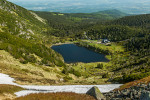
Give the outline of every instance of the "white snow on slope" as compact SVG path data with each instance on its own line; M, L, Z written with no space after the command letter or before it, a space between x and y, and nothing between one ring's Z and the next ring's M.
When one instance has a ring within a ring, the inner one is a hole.
M100 90L102 93L107 92L108 92L115 89L116 88L117 88L122 84L111 84L107 85L71 85L55 86L21 86L27 89L30 89L28 90L18 92L14 93L18 96L23 96L30 93L41 93L45 92L43 93L59 92L70 92L81 93L85 93L94 86L97 86ZM37 90L39 91L34 91Z
M0 73L0 84L4 84L17 85L17 84L12 81L16 81L12 78L8 76L10 75L8 75Z
M7 84L16 85L22 87L26 89L27 89L29 90L25 90L18 92L15 93L18 97L26 95L32 93L43 93L58 92L70 92L81 93L85 93L91 88L94 86L97 86L100 90L102 93L107 92L108 92L115 89L116 88L117 88L123 84L117 84L101 85L70 85L54 86L46 86L30 85L20 85L13 82L15 80L12 78L8 76L10 75L2 74L0 72L0 84Z

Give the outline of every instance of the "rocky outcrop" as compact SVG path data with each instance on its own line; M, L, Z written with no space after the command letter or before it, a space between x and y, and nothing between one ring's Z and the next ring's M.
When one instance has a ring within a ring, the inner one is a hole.
M87 91L86 95L87 94L94 97L96 100L106 100L104 96L100 91L98 88L98 87L95 86L93 87L88 91Z
M146 85L147 84L139 84L138 86L134 86L127 89L121 90L122 91L116 90L118 91L113 91L106 93L103 94L105 95L107 100L150 100L150 91L149 93L150 89L150 84Z
M144 92L143 92L140 97L140 100L150 100L150 92L148 91Z

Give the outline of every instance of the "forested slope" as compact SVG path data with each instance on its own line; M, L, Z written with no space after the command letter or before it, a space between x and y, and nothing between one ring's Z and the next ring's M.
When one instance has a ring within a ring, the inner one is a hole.
M16 5L9 2L5 0L1 0L0 3L0 42L0 49L3 50L3 49L7 51L12 54L15 58L19 59L22 63L32 62L33 63L37 63L37 61L36 57L33 55L36 55L40 57L42 61L38 61L39 64L44 64L51 65L61 63L63 64L63 61L60 55L55 53L54 51L49 48L46 47L45 44L42 44L43 38L44 40L44 35L42 34L45 26L45 20L41 18L34 13ZM62 65L58 65L60 66L62 66Z
M94 40L107 39L118 44L123 46L126 52L122 53L122 57L117 57L116 55L115 59L110 60L113 62L112 66L107 66L111 68L115 74L110 78L114 81L125 82L133 81L134 80L143 78L150 75L149 66L150 68L150 31L148 27L150 23L149 20L149 14L145 15L143 15L131 16L125 17L104 23L100 24L100 23L94 25L86 30L85 29L86 36L87 34L88 39ZM114 54L110 56L114 56L117 54ZM97 50L96 46L95 49Z
M128 26L132 28L136 28L136 30L142 29L142 33L139 34L139 35L131 37L128 41L124 42L124 45L126 49L126 51L129 51L130 53L129 60L128 58L127 62L124 62L123 67L122 65L119 69L118 67L117 70L130 69L130 71L126 73L123 73L123 80L127 81L131 81L135 79L140 79L142 78L150 75L150 69L149 71L150 63L150 32L149 28L150 20L150 16L149 14L145 14L143 15L131 16L125 17L112 21L111 24L121 25L124 26Z
M150 23L150 14L143 14L145 15L141 15L129 16L125 17L112 21L111 23L120 25L124 25L129 26L138 27L147 28L148 30Z
M59 39L53 36L48 36L45 34L47 31L47 27L46 20L40 17L36 14L12 3L5 0L0 0L0 73L4 73L10 75L10 76L15 78L16 82L20 84L53 84L61 78L65 77L65 74L62 73L63 68L67 66L66 65L63 60L62 56L54 51L50 48L50 47L54 41L55 42L59 41Z
M106 11L101 12L91 13L62 13L46 12L42 12L36 11L35 13L41 17L47 20L47 24L51 27L55 29L56 30L50 31L47 33L50 34L57 36L62 36L62 37L66 36L70 36L74 38L74 37L81 38L80 36L83 36L78 34L83 34L83 30L84 31L93 26L93 25L97 25L99 23L104 23L106 21L115 19L128 15L128 14L123 13L117 10L108 10L105 12Z

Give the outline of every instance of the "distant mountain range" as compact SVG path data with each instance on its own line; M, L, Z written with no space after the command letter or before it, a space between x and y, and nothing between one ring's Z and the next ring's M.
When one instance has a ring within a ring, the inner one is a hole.
M43 1L39 0L8 0L10 1L26 8L30 10L41 11L59 12L64 13L88 13L101 11L106 10L115 9L131 14L141 14L150 13L150 1L148 0L135 0L137 1L129 0L124 0L126 1L118 0L85 0L87 1L83 0L41 0Z
M113 10L107 10L96 12L92 13L95 14L107 14L113 17L117 17L118 15L118 17L129 16L130 14L125 13L115 9L111 9Z

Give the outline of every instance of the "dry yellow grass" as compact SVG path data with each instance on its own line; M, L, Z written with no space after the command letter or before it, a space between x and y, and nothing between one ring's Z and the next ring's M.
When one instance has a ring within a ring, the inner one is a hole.
M0 84L0 94L7 93L13 94L13 93L23 90L23 88L16 86L12 85Z
M64 76L60 74L62 69L60 68L56 68L55 66L49 67L41 65L37 65L29 63L28 64L24 64L20 63L17 59L13 58L9 53L3 50L0 50L0 73L4 73L7 74L16 79L16 82L20 84L29 84L42 85L46 85L55 84L55 83L60 81L58 80Z
M133 86L137 86L139 83L146 84L150 83L150 76L149 76L147 77L146 77L142 79L133 81L125 84L120 87L121 88L115 89L117 90L121 90L132 87Z
M13 94L16 92L23 90L23 88L16 86L12 85L0 84L0 100L8 100L16 98L17 97Z
M84 94L69 93L41 93L37 94L32 94L22 97L20 97L13 100L95 100L94 97Z

